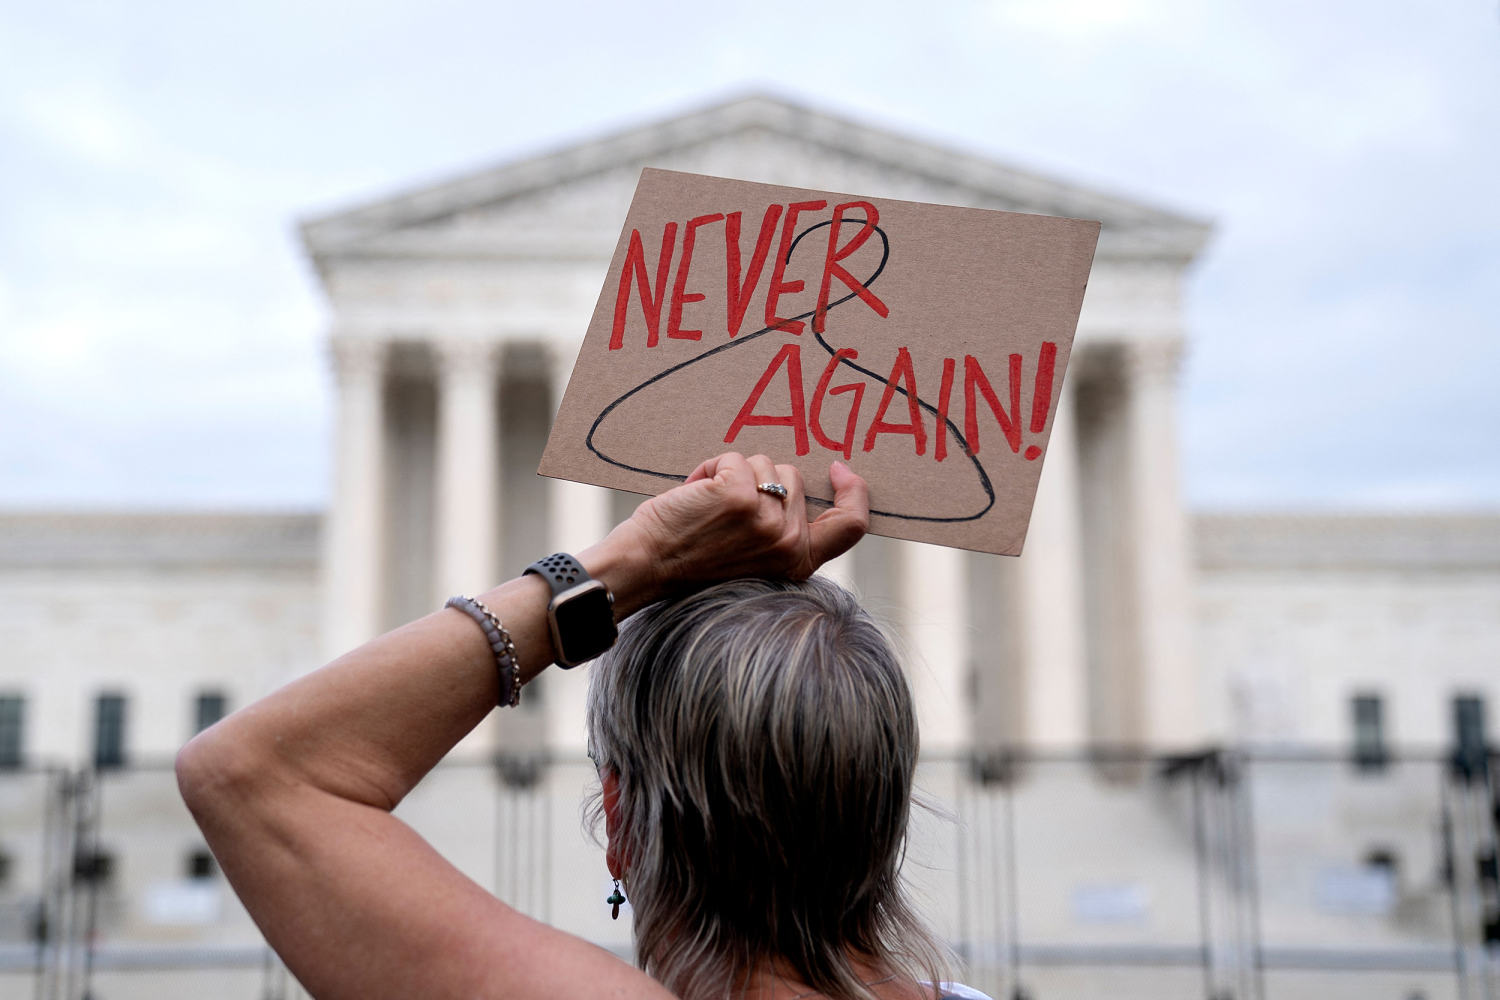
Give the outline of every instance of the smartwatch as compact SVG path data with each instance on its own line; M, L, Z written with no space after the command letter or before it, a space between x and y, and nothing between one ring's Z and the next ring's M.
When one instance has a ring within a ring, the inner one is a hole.
M560 667L571 668L596 657L613 646L618 634L613 615L613 596L603 583L590 577L579 562L568 553L556 553L532 563L523 573L538 575L550 585L552 594L547 610L547 620Z

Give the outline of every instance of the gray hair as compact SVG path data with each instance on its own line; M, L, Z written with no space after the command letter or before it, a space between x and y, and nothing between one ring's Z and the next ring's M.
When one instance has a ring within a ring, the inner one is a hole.
M902 977L938 982L942 950L906 897L900 877L918 750L918 734L911 692L891 644L850 593L823 578L799 582L741 579L645 609L627 622L615 647L593 666L587 713L592 755L618 782L616 849L627 870L639 965L679 997L723 997L742 988L749 973L774 958L813 989L835 1000L873 1000L851 961L851 954Z

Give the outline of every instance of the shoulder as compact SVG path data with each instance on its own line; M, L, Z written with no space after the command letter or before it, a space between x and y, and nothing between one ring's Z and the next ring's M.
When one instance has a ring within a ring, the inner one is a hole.
M938 984L943 996L943 1000L992 1000L987 994L961 983L945 981Z

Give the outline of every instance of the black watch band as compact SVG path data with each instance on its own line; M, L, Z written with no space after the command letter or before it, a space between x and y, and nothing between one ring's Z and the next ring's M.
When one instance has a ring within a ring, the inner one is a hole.
M559 667L570 668L594 658L612 646L617 636L613 612L613 597L603 583L592 578L575 558L567 553L556 553L531 563L523 573L537 575L547 582L553 593L546 612Z
M559 552L533 562L524 570L524 574L534 574L540 576L549 584L554 598L581 582L590 581L591 577L577 560L571 554Z

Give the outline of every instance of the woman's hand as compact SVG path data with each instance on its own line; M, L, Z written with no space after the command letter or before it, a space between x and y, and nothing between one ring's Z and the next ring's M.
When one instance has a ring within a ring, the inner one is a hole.
M727 453L702 463L682 485L641 504L633 516L581 557L592 574L606 580L615 592L619 617L683 589L741 576L808 578L825 562L851 548L869 528L868 487L864 480L841 462L834 461L830 470L835 505L809 523L802 475L794 465L773 463L767 456ZM757 490L758 483L779 482L787 488L786 500Z

